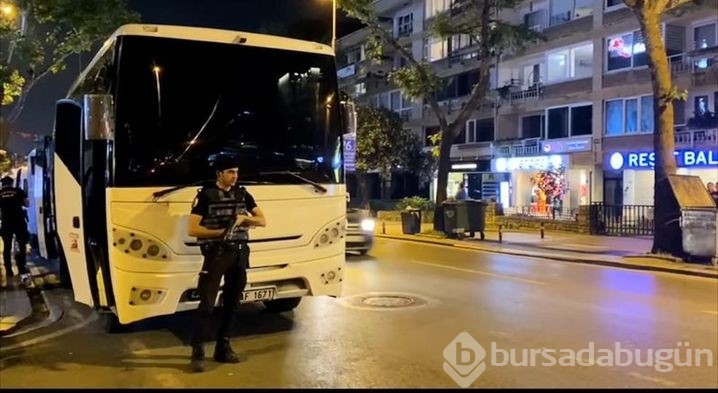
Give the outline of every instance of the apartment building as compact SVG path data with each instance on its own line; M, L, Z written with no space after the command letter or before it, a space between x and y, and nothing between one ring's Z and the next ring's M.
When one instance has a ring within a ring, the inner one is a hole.
M652 137L654 129L652 91L645 44L635 17L621 0L528 0L520 7L502 12L501 18L541 32L547 39L538 45L504 55L492 70L491 93L483 105L474 112L452 148L449 196L454 193L459 182L466 181L470 197L478 199L496 198L508 209L532 209L541 197L534 180L539 173L558 170L567 189L560 203L566 211L595 200L609 204L653 205ZM688 100L675 103L676 151L680 173L698 175L706 182L718 182L718 50L718 3L714 0L665 16L661 27L674 81L678 87L688 91ZM466 37L459 36L443 39L429 36L427 27L437 13L447 10L459 16L466 2L459 0L378 0L375 5L382 21L417 59L428 59L447 85L438 95L441 107L452 117L460 110L477 78L477 46ZM339 40L339 73L341 86L361 102L389 108L401 114L406 126L425 138L438 131L438 124L424 103L407 101L398 89L387 82L386 76L392 69L403 66L401 58L388 47L381 62L374 64L367 62L363 47L367 32L360 30Z

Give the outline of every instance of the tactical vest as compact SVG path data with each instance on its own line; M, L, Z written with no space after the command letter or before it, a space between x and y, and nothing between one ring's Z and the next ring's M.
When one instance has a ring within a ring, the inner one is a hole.
M201 225L209 229L226 229L231 226L237 214L247 215L246 202L246 190L242 187L234 187L226 192L217 187L206 187L200 191L207 197L208 205L208 215L202 219ZM225 237L201 239L197 242L203 244L219 242L246 242L248 239L248 232L246 228L235 228L231 233L227 233Z

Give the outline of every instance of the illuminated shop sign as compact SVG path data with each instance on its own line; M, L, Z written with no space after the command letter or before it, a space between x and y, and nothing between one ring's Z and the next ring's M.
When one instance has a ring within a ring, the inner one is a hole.
M610 168L615 170L628 169L639 169L643 168L648 169L653 168L655 164L655 152L614 152L609 155L608 164ZM678 167L718 167L718 151L708 150L682 150L674 152Z
M579 152L590 151L592 146L591 143L591 137L584 137L580 138L571 138L563 140L543 141L541 143L543 153L548 154Z
M499 172L510 172L520 170L535 170L542 171L561 167L568 168L568 156L564 155L551 155L549 156L517 157L505 158L500 158L493 160L494 171Z

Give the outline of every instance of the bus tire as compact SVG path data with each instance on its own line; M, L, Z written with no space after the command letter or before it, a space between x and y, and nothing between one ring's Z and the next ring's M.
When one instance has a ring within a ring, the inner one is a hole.
M127 325L121 324L117 315L113 313L105 313L102 315L103 319L104 327L106 332L111 334L127 332L129 326Z
M286 298L263 302L265 307L265 310L270 312L277 313L286 312L292 310L298 306L302 298L300 296L295 298Z

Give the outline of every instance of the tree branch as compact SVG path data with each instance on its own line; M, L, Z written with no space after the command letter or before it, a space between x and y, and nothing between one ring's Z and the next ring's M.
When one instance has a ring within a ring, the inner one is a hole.
M40 73L30 79L23 87L22 92L18 98L17 102L14 106L8 117L8 122L14 123L18 119L24 108L25 103L27 99L29 91L33 88L36 83L50 74L52 69L64 63L73 53L67 53L60 58L55 62L46 68Z

